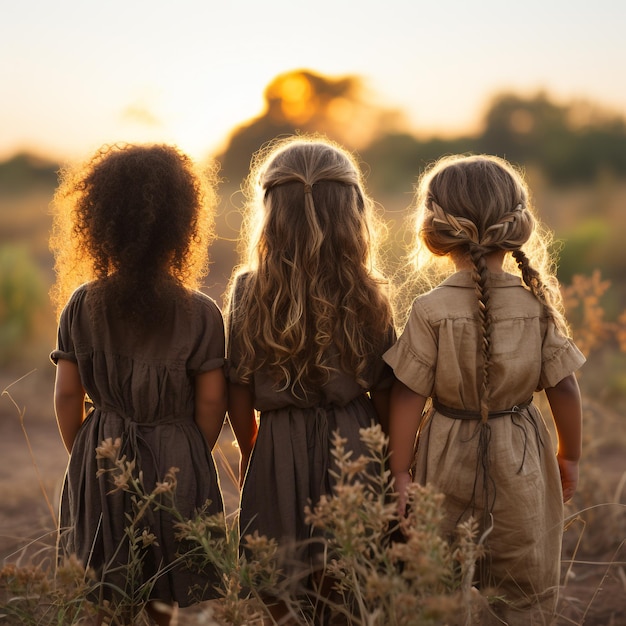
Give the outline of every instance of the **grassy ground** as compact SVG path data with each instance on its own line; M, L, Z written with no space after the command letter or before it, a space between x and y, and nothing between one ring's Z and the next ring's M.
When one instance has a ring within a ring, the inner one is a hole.
M585 402L586 437L585 456L582 463L580 490L573 502L566 507L567 527L564 540L562 585L558 624L569 625L602 626L626 624L626 465L624 461L626 449L621 415L588 397ZM8 388L19 407L26 409L21 419L6 394L0 402L0 560L25 564L33 555L45 553L54 543L54 518L67 457L57 432L50 401L53 381L51 371L39 370ZM230 429L225 426L216 453L227 510L231 516L237 508L237 491L232 476L236 469L238 455ZM197 607L179 612L179 625L207 623L206 608ZM13 382L5 373L0 379L2 390Z

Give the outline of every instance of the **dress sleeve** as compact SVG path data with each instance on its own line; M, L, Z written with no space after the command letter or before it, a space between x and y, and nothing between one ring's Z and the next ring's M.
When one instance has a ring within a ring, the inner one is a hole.
M187 368L190 375L194 376L222 367L225 362L225 338L223 317L216 303L208 297L203 297L200 312L200 328L197 343L188 363Z
M430 323L426 312L418 299L414 303L407 323L403 332L397 341L383 356L384 360L391 366L397 379L399 380L416 393L428 397L433 393L435 370L437 362L438 344L436 331Z
M371 388L373 390L384 390L390 388L393 382L394 378L393 372L391 368L382 358L382 353L384 353L394 345L397 339L395 328L392 322L385 334L382 350L376 357L372 379L373 382Z
M84 290L79 287L72 295L61 313L57 333L56 349L50 353L50 359L56 365L59 359L70 360L77 364L77 360L74 342L72 335L72 328Z
M563 379L577 370L585 363L586 359L571 339L560 333L551 318L548 322L542 346L542 365L539 385L538 389L552 388Z

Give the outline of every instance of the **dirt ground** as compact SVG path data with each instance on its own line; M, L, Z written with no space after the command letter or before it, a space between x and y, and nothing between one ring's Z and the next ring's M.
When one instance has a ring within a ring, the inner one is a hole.
M19 561L26 546L29 554L46 549L54 542L54 522L67 456L59 437L52 409L53 372L45 368L8 387L12 397L25 412L21 421L16 408L5 394L0 401L0 562ZM611 443L610 438L601 448L594 450L592 466L605 485L607 493L615 494L614 504L593 508L591 518L576 508L577 504L566 506L566 514L571 522L565 534L563 561L563 583L559 611L558 625L613 626L626 626L626 532L619 541L596 541L596 548L585 546L589 537L602 537L624 531L626 492L626 451L621 444ZM219 442L219 450L216 455L227 512L232 514L237 508L237 490L227 473L236 471L238 456L229 427L225 427ZM0 373L0 392L17 378ZM41 488L47 493L48 505Z

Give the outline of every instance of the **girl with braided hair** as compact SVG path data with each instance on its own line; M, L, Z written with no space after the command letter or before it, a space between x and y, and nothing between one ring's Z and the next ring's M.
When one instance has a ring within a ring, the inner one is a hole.
M581 448L581 399L574 373L585 360L569 336L557 282L550 265L547 232L541 231L530 206L529 190L521 174L506 161L492 156L454 156L443 158L423 174L417 192L417 242L414 251L422 278L436 275L438 259L450 260L455 271L436 287L415 299L403 334L384 357L398 378L392 389L390 411L390 463L401 513L404 509L408 482L433 483L444 495L444 532L452 536L458 523L472 515L479 522L481 535L485 531L487 555L480 564L478 585L484 589L494 588L504 601L495 610L508 624L532 624L533 615L554 611L559 579L564 502L572 497L576 489ZM533 393L544 389L558 433L558 450L555 456L544 420L533 401ZM433 405L421 416L429 398Z
M173 496L176 509L187 520L201 511L219 515L224 507L212 450L222 427L226 409L225 340L222 316L214 301L196 289L206 265L215 207L214 179L197 170L190 158L168 145L107 145L85 163L66 168L54 201L55 213L51 246L56 258L57 280L52 294L60 311L57 346L50 356L57 367L54 402L60 434L70 456L61 500L59 542L63 555L74 555L96 574L98 584L91 597L101 610L95 622L100 625L106 616L117 624L135 623L132 604L147 601L146 610L158 625L169 625L174 603L182 607L214 597L222 574L209 565L204 569L188 567L183 555L194 546L178 539L177 517L167 509ZM141 478L146 493L155 493L155 506L139 505L121 481L114 483L109 471L116 456L127 460ZM144 534L134 546L129 532ZM177 477L169 469L179 469Z
M248 249L245 265L234 277L227 317L229 398L229 418L240 447L242 488L240 522L241 536L255 532L276 539L285 555L284 570L305 572L316 566L322 544L310 541L314 528L305 521L305 507L331 492L333 485L331 448L333 431L338 430L355 460L366 451L358 430L380 421L386 430L389 391L393 377L381 356L395 341L391 307L376 268L375 225L372 202L365 193L360 169L348 152L324 138L296 136L271 144L259 154L248 180L249 212L248 229L242 238ZM260 413L257 432L256 410Z

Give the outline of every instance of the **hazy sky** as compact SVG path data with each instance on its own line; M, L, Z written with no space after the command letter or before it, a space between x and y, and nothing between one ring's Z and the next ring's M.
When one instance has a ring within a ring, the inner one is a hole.
M3 3L0 25L0 159L24 147L59 158L82 156L106 141L172 141L195 156L203 156L224 141L232 127L263 112L263 89L276 74L301 67L333 76L356 74L363 76L376 102L404 111L414 131L460 132L477 123L492 93L508 89L524 95L542 88L557 99L587 98L615 111L626 111L626 3L604 0L531 0L515 3L491 0L308 0L167 0L18 0Z

